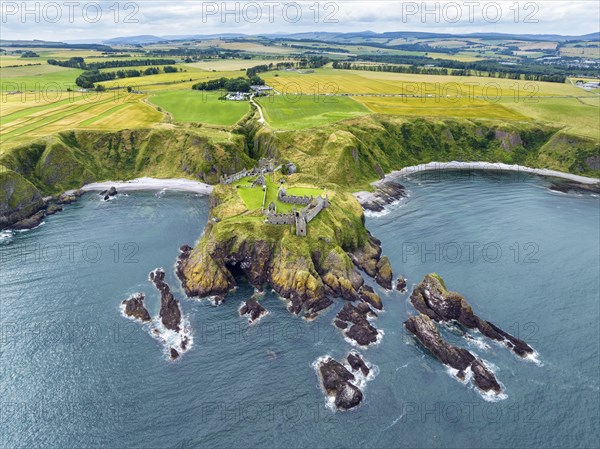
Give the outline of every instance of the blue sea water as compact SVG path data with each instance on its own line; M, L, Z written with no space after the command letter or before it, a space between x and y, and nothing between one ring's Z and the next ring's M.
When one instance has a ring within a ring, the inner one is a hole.
M238 315L238 307L254 290L243 283L221 306L213 307L209 301L186 300L173 269L179 246L196 242L208 217L208 198L184 193L131 192L107 203L90 193L34 230L0 235L0 448L133 447L324 447L421 448L596 447L600 438L600 261L600 202L594 195L561 194L548 190L549 181L534 176L440 172L401 180L411 195L390 208L387 214L367 217L367 226L382 242L396 272L408 277L409 288L430 272L440 273L449 289L463 293L478 314L528 342L538 353L539 362L519 360L505 348L478 335L470 342L448 328L443 335L477 354L491 366L504 387L507 398L490 403L469 385L462 384L406 335L401 323L414 311L405 294L380 290L386 308L373 323L385 332L380 345L359 350L377 374L366 384L364 404L352 412L332 412L323 395L312 363L326 354L341 359L352 347L330 323L342 304L340 300L312 323L289 314L285 302L269 291L262 301L270 313L252 327ZM146 294L146 305L154 317L158 312L159 296L147 279L149 271L162 266L193 332L193 345L178 361L169 362L163 343L151 336L148 327L122 317L119 303L138 290Z

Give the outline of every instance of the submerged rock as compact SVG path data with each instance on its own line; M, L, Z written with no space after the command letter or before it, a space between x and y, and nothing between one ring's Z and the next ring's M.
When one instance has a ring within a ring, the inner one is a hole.
M159 316L165 328L178 332L180 331L181 317L181 312L178 301L173 296L168 285L164 281L165 273L162 269L158 268L150 273L150 279L161 294L161 302Z
M144 322L148 322L151 321L151 317L147 309L145 308L144 303L145 296L141 293L137 293L121 303L125 305L124 312L126 315L134 318Z
M447 291L442 279L437 274L427 274L423 280L413 291L410 298L412 304L418 311L439 322L448 322L455 321L467 328L479 330L483 335L504 344L521 357L533 354L534 350L523 341L505 332L490 322L481 319L475 314L465 298L457 293Z
M468 350L451 345L443 340L434 321L427 316L423 315L410 317L404 324L406 329L413 334L422 345L437 359L445 365L457 370L456 377L463 381L466 378L467 370L471 369L474 384L481 390L485 392L493 392L497 394L501 393L501 388L493 373L485 367L482 361L471 354Z
M249 323L252 323L259 319L263 316L267 314L267 310L256 300L256 298L252 297L245 302L239 310L240 316L244 316L247 315Z
M350 381L355 381L355 376L340 363L329 357L325 360L318 363L317 368L323 388L326 394L333 397L336 408L343 410L347 410L355 407L359 405L363 398L363 392Z

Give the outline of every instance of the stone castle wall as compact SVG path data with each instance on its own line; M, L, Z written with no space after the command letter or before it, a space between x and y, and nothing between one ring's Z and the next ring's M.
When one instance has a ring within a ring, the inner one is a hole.
M293 213L285 214L274 214L272 213L267 215L267 223L275 225L287 225L296 223L296 218Z

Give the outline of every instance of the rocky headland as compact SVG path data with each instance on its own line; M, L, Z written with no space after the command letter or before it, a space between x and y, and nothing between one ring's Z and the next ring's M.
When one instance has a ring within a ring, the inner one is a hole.
M240 274L260 292L269 284L281 298L289 300L288 310L309 319L314 318L318 312L330 306L337 297L352 302L366 301L379 309L383 308L380 297L369 287L365 286L360 270L372 277L383 287L392 289L392 270L389 261L382 253L380 242L369 234L364 225L363 209L352 195L339 191L331 193L330 206L321 213L305 237L299 237L287 226L267 225L262 214L247 209L233 186L217 185L211 196L211 216L200 241L195 248L183 246L177 264L177 273L188 296L193 297L221 297L237 286Z

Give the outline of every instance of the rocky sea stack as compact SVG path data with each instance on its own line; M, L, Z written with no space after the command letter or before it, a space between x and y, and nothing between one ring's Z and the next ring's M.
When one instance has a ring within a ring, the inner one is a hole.
M356 377L343 365L330 357L328 357L317 363L317 371L325 394L332 397L336 408L342 410L347 410L355 407L359 405L363 399L363 392L355 385Z
M523 341L507 333L490 322L482 319L475 315L471 307L464 297L457 293L448 291L442 279L437 274L427 274L423 280L413 291L410 298L412 304L419 312L438 322L456 322L468 329L477 329L484 335L505 345L522 358L533 354L534 350Z
M445 365L457 370L456 377L463 381L466 379L469 369L472 374L474 383L478 388L484 392L493 392L497 394L501 393L501 388L492 371L487 368L481 360L477 358L466 349L457 347L449 344L443 340L434 321L425 315L410 317L404 324L407 330L412 333L421 344L437 359Z
M128 316L134 318L143 322L151 322L151 317L147 309L145 308L144 303L145 296L141 293L137 293L121 303L124 305L124 313Z

